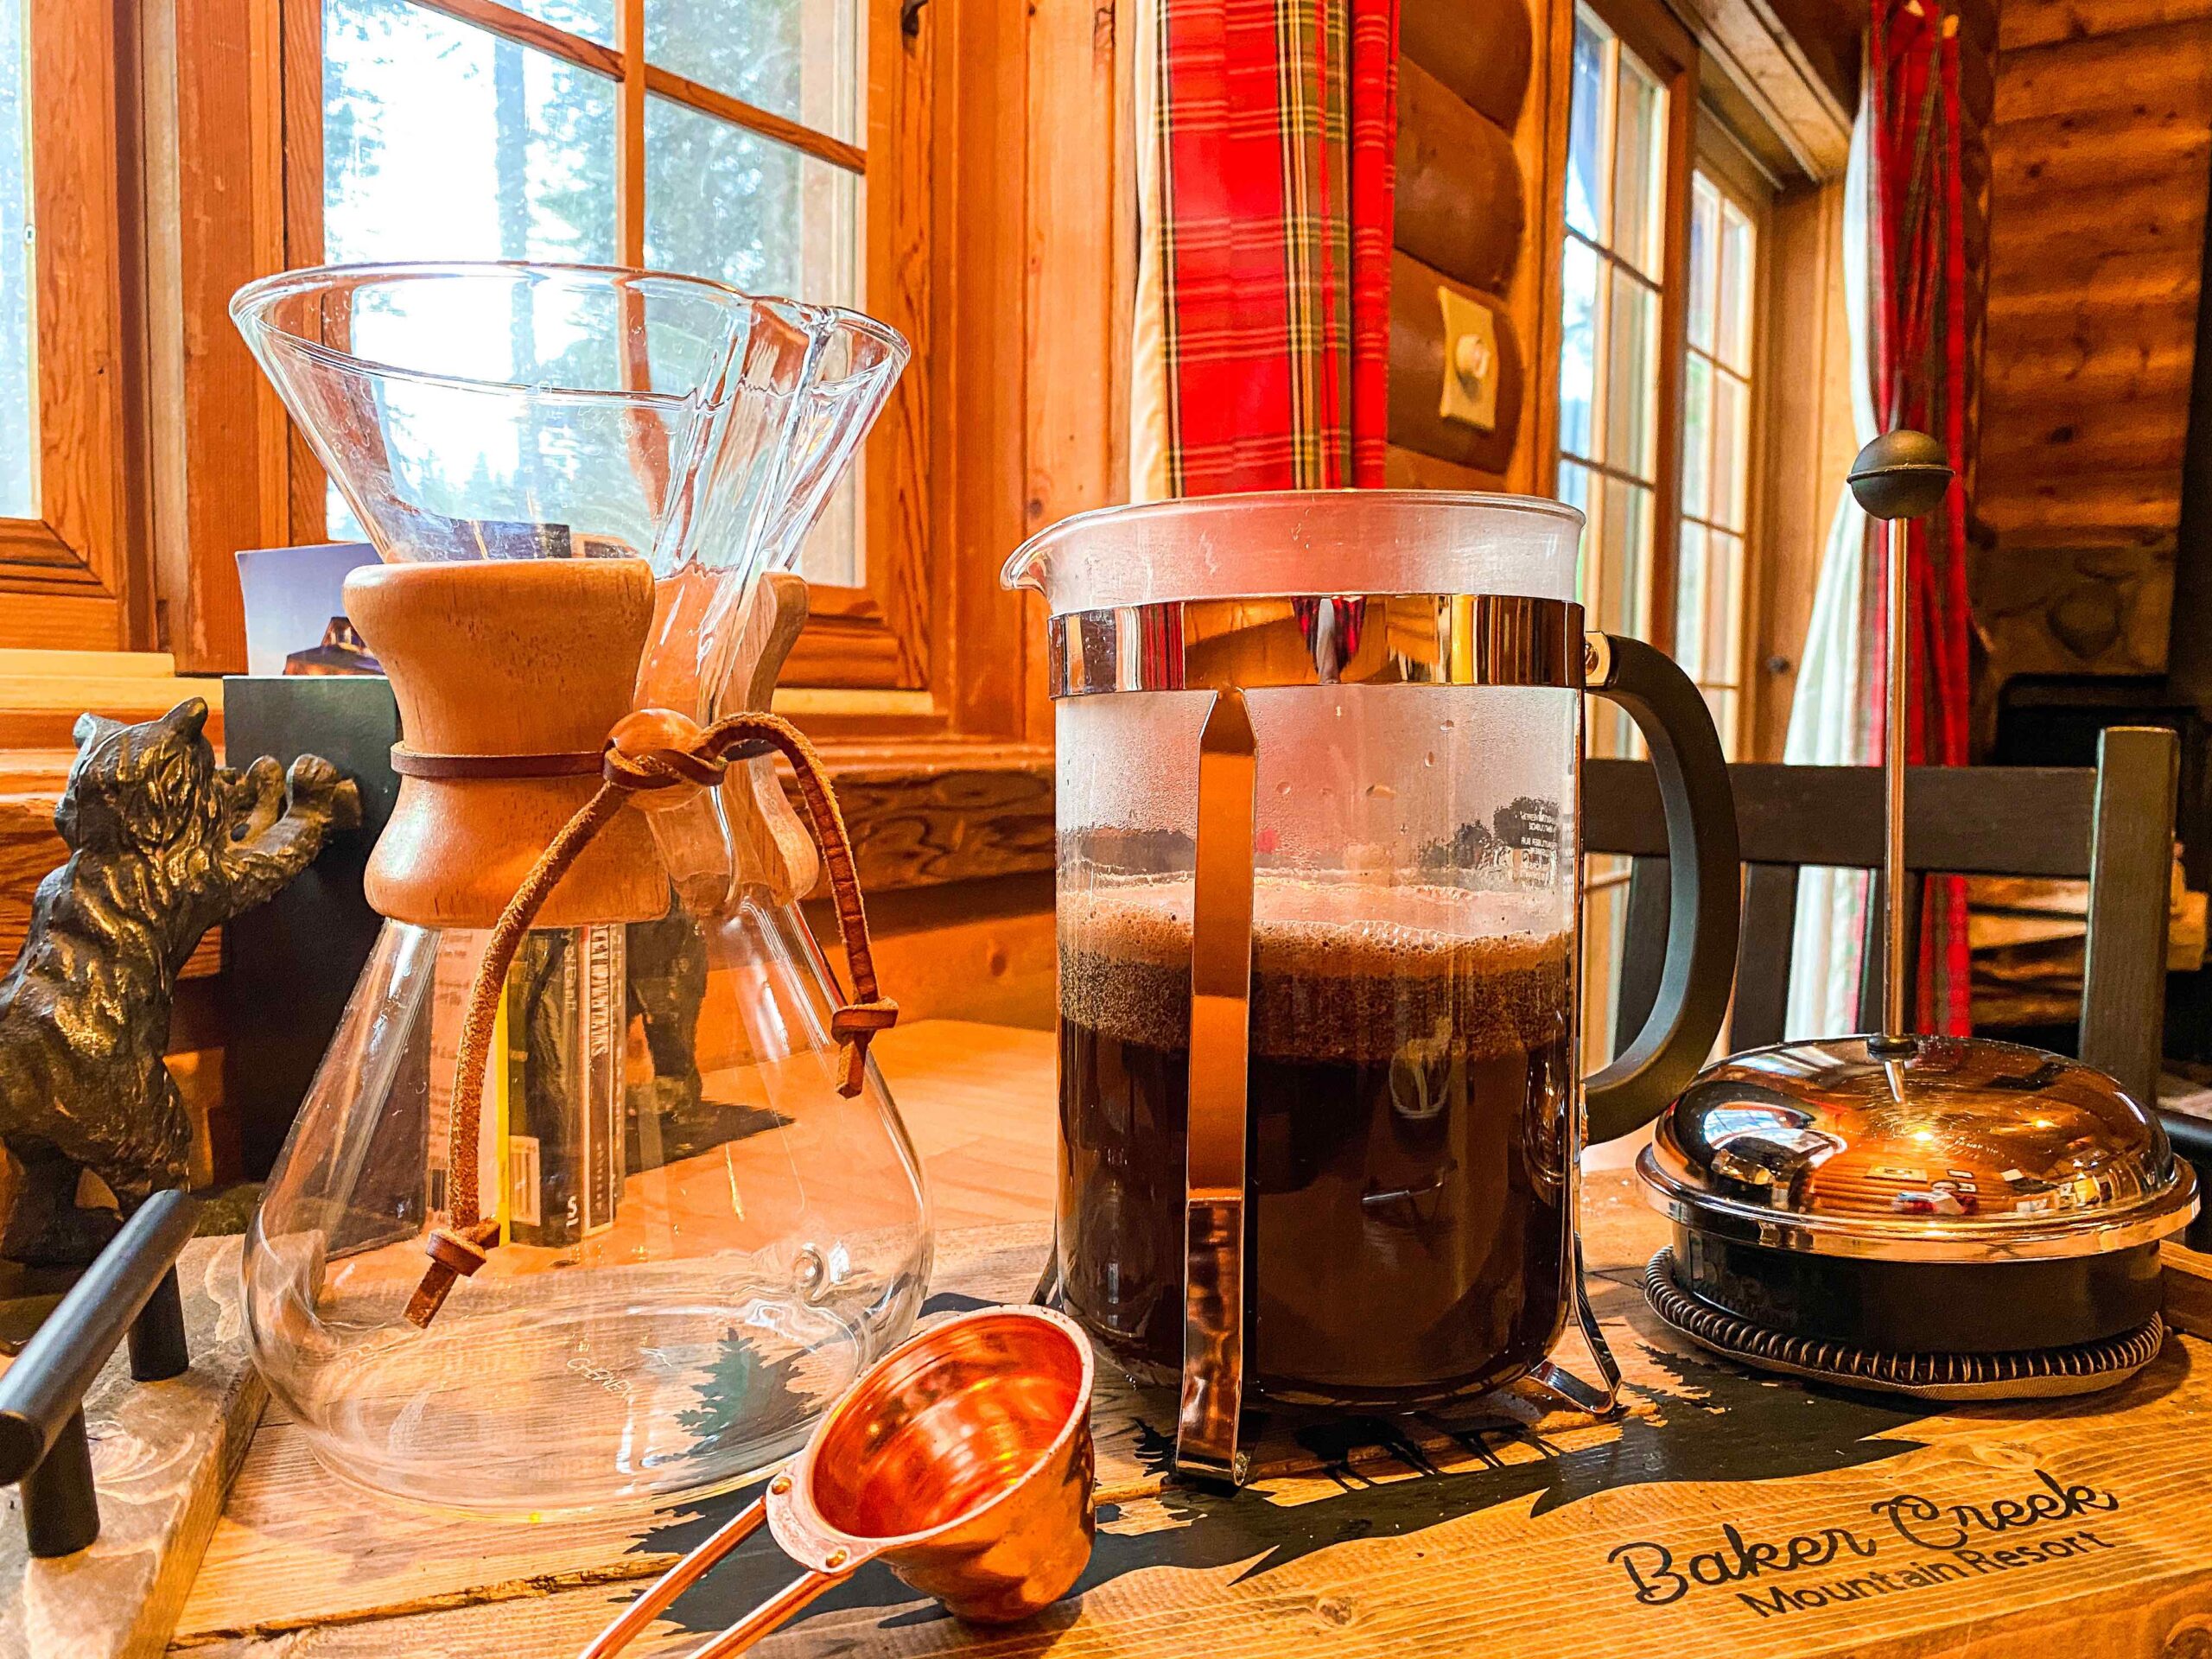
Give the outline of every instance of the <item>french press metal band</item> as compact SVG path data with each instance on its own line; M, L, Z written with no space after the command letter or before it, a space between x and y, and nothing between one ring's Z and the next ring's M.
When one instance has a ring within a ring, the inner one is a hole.
M1252 962L1256 741L1244 694L1253 690L1337 685L1543 687L1595 692L1624 707L1643 733L1659 779L1670 848L1695 854L1669 861L1670 924L1660 994L1636 1041L1584 1087L1589 1138L1608 1141L1645 1122L1697 1071L1718 1032L1727 1002L1738 925L1738 841L1724 759L1696 687L1669 658L1641 641L1584 630L1581 607L1566 601L1511 595L1432 593L1295 595L1160 601L1071 613L1049 620L1048 681L1054 698L1142 691L1211 691L1199 744L1189 1048L1182 1376L1175 1465L1183 1473L1243 1484L1249 1462L1237 1443L1245 1376L1249 1003ZM1545 1359L1530 1380L1573 1409L1613 1410L1620 1376L1583 1287L1579 1226L1574 1239L1575 1315L1603 1379L1593 1386ZM1573 1206L1575 1158L1562 1171Z

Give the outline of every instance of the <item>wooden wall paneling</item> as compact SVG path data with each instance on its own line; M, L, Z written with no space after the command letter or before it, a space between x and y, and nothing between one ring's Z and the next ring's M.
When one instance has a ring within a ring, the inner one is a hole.
M2202 19L2205 10L2202 0L2005 0L2000 14L1999 48L2008 51L2037 46L2080 41Z
M1050 1031L1056 1015L1057 948L1049 852L1046 868L1033 874L869 894L868 913L879 978L900 1008L901 1030L927 1020L956 1019ZM807 905L808 919L823 940L835 937L835 914L826 899ZM1048 796L1045 807L1048 835L1051 808Z
M1862 47L1871 10L1866 0L1761 0L1762 7L1795 48L1798 57L1847 117L1859 105Z
M1501 349L1541 364L1555 360L1558 264L1567 119L1561 75L1572 35L1573 0L1404 0L1401 14L1399 193L1394 242L1417 260L1489 292L1500 301ZM1440 386L1417 327L1401 340L1400 276L1394 270L1391 443L1386 453L1386 483L1414 486L1548 491L1553 486L1552 426L1555 421L1556 390L1546 381L1529 396L1517 367L1512 376L1517 394L1499 406L1504 423L1495 435L1477 435L1463 425L1440 429L1434 410ZM1402 359L1422 387L1400 385Z
M1561 349L1560 281L1574 0L1528 0L1535 39L1540 43L1532 68L1529 92L1514 130L1514 143L1526 183L1532 225L1531 245L1519 263L1508 298L1509 310L1535 364L1557 365ZM1556 375L1543 372L1524 397L1510 477L1513 490L1549 495L1556 492L1558 450L1558 390Z
M187 672L231 671L245 667L243 616L233 556L238 549L282 543L289 531L289 439L276 406L226 310L231 296L244 283L282 267L284 234L282 143L281 21L274 7L241 0L170 0L163 26L164 60L157 68L170 79L154 101L174 125L161 146L175 173L156 182L149 212L162 220L174 261L163 260L149 306L175 329L154 345L172 360L155 379L154 442L168 448L172 488L156 499L156 580L164 643Z
M936 743L834 744L821 750L834 778L863 888L868 894L1052 869L1053 859L1053 773L1051 746L1031 744L995 746L947 741ZM784 772L785 786L796 800L796 784Z
M1767 418L1762 429L1765 535L1752 569L1757 586L1752 672L1758 688L1747 760L1780 761L1821 560L1842 481L1857 446L1851 405L1849 342L1841 256L1844 185L1836 179L1820 185L1802 184L1780 193L1774 204L1764 257L1769 334L1759 370L1767 384Z
M1401 0L1401 56L1420 66L1471 107L1509 131L1518 123L1536 59L1530 11L1520 0Z
M1506 493L1513 489L1506 474L1464 466L1395 444L1386 446L1383 487L1396 489L1455 490Z
M1700 48L1782 138L1805 174L1816 181L1842 175L1847 158L1853 111L1796 35L1765 0L1681 0L1681 13L1698 38ZM1815 49L1831 71L1847 39L1856 85L1857 30L1864 25L1866 11L1822 2L1797 8L1801 27L1825 29L1829 36Z
M1027 247L1024 534L1114 499L1116 455L1126 440L1126 406L1109 390L1118 346L1133 302L1134 249L1125 247L1119 214L1133 188L1117 158L1134 141L1116 123L1123 115L1118 85L1117 9L1111 4L1032 8L1028 38L1027 239ZM1008 623L1023 629L1015 659L1024 664L1024 729L1049 729L1049 709L1039 704L1043 677L1031 667L1042 655L1042 618L1027 596L993 594L1001 633ZM1121 286L1125 260L1132 288Z
M1030 252L1027 168L1017 162L1030 139L1028 8L988 6L925 7L918 16L937 63L931 124L933 151L944 160L933 217L932 375L943 417L932 423L927 439L933 485L931 537L950 583L947 693L962 728L1014 738L1027 730L1033 717L1026 652L1041 647L1042 621L1030 627L1021 599L999 590L995 571L1027 533L1027 262Z
M1490 474L1503 474L1513 457L1523 404L1525 362L1512 317L1501 300L1452 279L1402 251L1394 251L1391 268L1389 434L1392 445ZM1495 320L1498 360L1497 425L1488 432L1440 413L1440 398L1446 366L1443 315L1438 291L1446 287L1491 310Z
M2017 673L2154 673L2164 670L2212 141L2212 0L2028 0L2004 8L1989 143L1989 270L1976 510L1996 540L1974 566L1974 603L1988 658L1984 700Z
M1527 233L1523 183L1510 134L1409 58L1400 64L1394 240L1398 248L1463 283L1501 296L1505 293Z
M931 140L938 53L934 29L921 12L912 36L901 27L899 0L869 0L867 150L801 131L791 138L813 154L866 158L867 309L906 335L915 353L855 462L865 474L866 557L860 586L812 585L809 625L785 663L784 684L857 693L844 702L846 724L868 725L884 719L887 705L905 709L897 721L925 735L940 735L952 719L950 671L942 644L946 584L935 565L931 494L937 475L928 465L930 435L939 398L931 293L940 276L932 255L938 181ZM620 96L678 95L764 131L789 123L648 65L639 91L622 79Z
M1140 10L1139 0L1113 0L1113 20L1118 63L1113 77L1116 140L1113 147L1115 185L1112 211L1115 228L1112 275L1115 294L1109 386L1112 442L1110 499L1120 503L1131 499L1130 479L1136 276L1140 253L1140 210L1137 173L1135 32ZM1043 662L1039 657L1033 678L1040 690L1043 684Z
M283 237L283 265L291 270L324 264L323 77L322 0L281 0ZM286 473L290 503L284 538L294 545L322 542L327 536L327 480L302 432L288 424L289 439Z

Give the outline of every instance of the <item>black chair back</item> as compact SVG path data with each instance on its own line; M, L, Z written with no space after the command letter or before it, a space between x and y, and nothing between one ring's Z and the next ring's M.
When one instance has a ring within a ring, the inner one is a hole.
M2079 1057L2116 1078L2146 1107L2154 1103L2163 1034L2164 988L2178 741L2167 728L2113 727L2102 734L2096 768L1916 767L1908 772L1905 845L1911 873L2084 879L2090 884ZM1782 1040L1801 867L1834 866L1875 871L1872 915L1881 915L1885 795L1880 769L1745 764L1731 766L1746 875L1730 1047L1741 1050ZM1616 1021L1616 1044L1639 1029L1659 982L1669 893L1663 820L1652 770L1642 761L1591 760L1584 773L1583 828L1585 850L1632 857ZM1876 1031L1881 1022L1880 950L1863 950L1858 1028ZM1915 881L1909 907L1916 961L1920 882Z

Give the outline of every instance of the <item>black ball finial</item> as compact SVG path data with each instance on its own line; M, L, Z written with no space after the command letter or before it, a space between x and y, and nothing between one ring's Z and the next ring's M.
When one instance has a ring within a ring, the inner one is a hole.
M1890 520L1916 518L1934 509L1942 500L1954 475L1943 445L1928 434L1901 428L1878 436L1857 454L1847 477L1855 499L1869 517Z

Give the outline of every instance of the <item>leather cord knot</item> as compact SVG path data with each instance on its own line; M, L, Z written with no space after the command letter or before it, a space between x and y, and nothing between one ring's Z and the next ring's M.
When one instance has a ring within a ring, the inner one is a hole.
M427 1326L458 1277L473 1276L488 1258L488 1250L497 1242L499 1224L496 1219L485 1219L468 1229L433 1228L425 1238L423 1248L433 1262L410 1301L406 1317L417 1326Z
M863 1091L868 1040L896 1021L898 1008L878 988L850 842L825 770L806 738L787 721L765 711L732 715L705 728L674 710L646 709L628 715L612 729L601 756L601 786L552 838L500 915L488 942L465 1009L448 1119L448 1171L452 1200L447 1225L430 1230L423 1244L431 1261L405 1313L411 1324L426 1328L460 1277L474 1275L499 1242L499 1222L481 1216L476 1157L484 1089L498 1002L517 950L542 905L606 822L634 799L640 806L665 791L718 786L732 761L778 752L790 762L830 881L832 900L855 995L833 1011L830 1032L847 1052L839 1094L850 1098Z
M899 1011L894 1001L880 996L868 1001L847 1003L834 1011L830 1023L830 1035L847 1051L847 1071L839 1092L849 1098L859 1095L863 1085L865 1062L869 1040L876 1033L895 1025Z
M610 732L600 761L602 777L609 785L630 792L647 792L689 785L709 789L721 785L728 762L706 742L707 733L690 718L671 710L640 710L624 718Z

